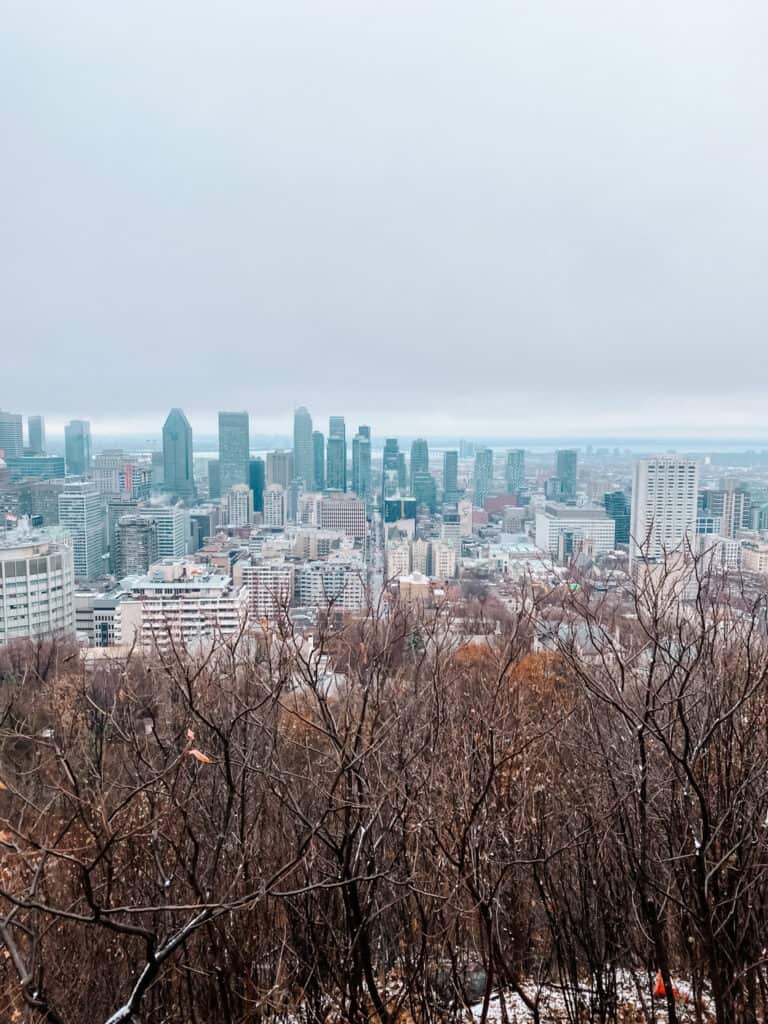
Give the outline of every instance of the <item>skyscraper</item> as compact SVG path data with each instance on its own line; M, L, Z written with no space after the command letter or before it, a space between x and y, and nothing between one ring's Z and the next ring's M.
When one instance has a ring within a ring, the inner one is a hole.
M319 431L314 431L312 435L313 457L313 467L314 487L317 491L321 491L325 489L325 439L323 433Z
M7 412L0 410L0 450L4 451L7 457L21 456L23 452L23 428L21 415Z
M399 441L395 438L386 438L384 447L382 461L382 508L384 499L399 494Z
M577 483L577 464L578 454L575 449L557 449L555 463L555 476L548 481L547 496L553 500L569 504L575 504Z
M177 558L187 554L187 542L191 535L189 511L180 503L175 504L144 506L138 509L136 514L152 519L156 523L157 533L157 544L158 558Z
M429 454L427 441L422 438L414 440L411 445L410 466L411 480L415 474L429 472Z
M105 556L106 519L104 498L97 490L94 484L88 481L68 482L58 499L59 505L59 524L71 535L75 575L82 578L92 578L107 572L108 566Z
M286 490L294 476L293 469L293 451L276 450L266 454L266 482L267 486L278 484Z
M302 406L295 411L294 418L294 477L303 481L306 490L310 491L315 488L314 471L312 418L308 410Z
M443 501L448 504L454 504L458 499L458 452L455 450L446 450L443 454Z
M73 420L65 426L65 449L66 471L69 476L88 476L91 468L91 443L90 422L82 420Z
M430 512L434 513L436 509L436 487L435 480L429 472L419 471L411 474L411 488L412 494L419 506L423 505L427 506Z
M683 552L692 543L696 525L698 486L698 465L694 460L675 456L640 459L634 468L631 516L630 561L640 558L656 559L670 553Z
M195 490L193 471L193 446L192 429L183 411L177 407L170 411L163 427L163 477L165 490L186 500L194 499Z
M218 412L220 492L225 495L230 489L239 484L246 484L248 479L248 465L250 456L249 433L249 416L247 412Z
M253 494L253 512L263 512L263 501L265 486L265 464L263 459L257 457L249 461L249 486Z
M210 500L217 500L221 498L220 464L218 459L210 459L207 464L208 488L208 496Z
M46 450L45 423L43 415L33 415L28 417L28 431L29 447L33 454L43 454Z
M345 426L344 418L339 416L330 416L329 421L329 433L326 448L326 489L346 492L347 486L347 452Z
M525 480L525 453L523 449L512 449L507 452L505 471L505 476L506 490L508 494L516 494L520 492L524 486Z
M399 450L397 460L398 486L401 493L405 493L407 489L407 469L405 452Z
M129 576L146 574L150 566L158 560L157 527L155 521L148 517L128 514L118 520L116 532L116 569L118 577L122 579Z
M366 434L362 431L370 428L360 427L352 443L352 491L360 497L369 497L371 493L371 448L370 433Z
M493 483L493 450L489 448L478 448L475 453L474 484L474 505L479 508L483 507L485 499L492 489Z
M611 491L604 494L604 505L607 513L615 522L615 541L616 545L629 543L630 533L630 519L631 511L628 496L621 490Z

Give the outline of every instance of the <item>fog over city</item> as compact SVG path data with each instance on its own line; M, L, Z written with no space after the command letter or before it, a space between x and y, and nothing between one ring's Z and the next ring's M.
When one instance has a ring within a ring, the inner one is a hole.
M4 152L0 173L3 200L0 405L45 413L53 434L72 416L88 417L97 431L158 431L170 406L183 406L196 430L214 429L217 408L249 408L253 430L286 430L298 404L390 430L439 435L760 437L767 429L765 344L768 267L766 7L748 2L617 3L601 0L473 4L288 0L270 5L236 0L220 5L139 0L127 6L27 1L5 5L0 60Z

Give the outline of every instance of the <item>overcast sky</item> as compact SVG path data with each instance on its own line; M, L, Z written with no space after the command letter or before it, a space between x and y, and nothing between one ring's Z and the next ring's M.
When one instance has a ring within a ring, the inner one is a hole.
M0 38L0 256L0 408L47 414L51 425L75 415L104 428L157 429L170 406L181 405L199 429L213 425L216 409L250 409L255 428L289 428L294 405L371 422L377 432L533 435L579 433L768 436L768 64L765 53L768 7L760 0L538 0L495 2L323 0L237 0L233 2L4 0Z

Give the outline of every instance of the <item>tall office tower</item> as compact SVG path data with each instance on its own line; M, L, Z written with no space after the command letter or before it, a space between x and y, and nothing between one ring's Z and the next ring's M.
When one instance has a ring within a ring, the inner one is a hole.
M420 438L414 440L411 445L410 462L411 481L415 473L429 473L429 453L427 440Z
M107 541L109 549L109 571L116 575L119 571L119 547L118 526L121 519L127 515L133 515L139 508L141 503L137 500L124 495L108 496L106 500L106 515Z
M398 480L398 484L399 490L403 493L405 493L407 489L407 470L406 457L404 452L400 451L398 454L397 464Z
M151 454L151 460L153 484L160 486L164 484L164 476L163 451L153 451Z
M39 517L43 527L54 526L59 523L58 498L65 486L64 480L28 480L21 485L19 493L19 514L35 518Z
M249 486L253 494L253 512L263 512L263 501L265 486L265 464L263 459L257 457L249 460Z
M549 480L548 497L567 504L573 504L576 500L577 476L577 462L578 454L575 449L559 449L556 451L555 476Z
M120 579L130 576L140 576L146 574L150 566L158 560L157 524L150 517L128 514L118 520L116 532L116 572Z
M218 459L210 459L207 464L208 490L208 496L210 500L217 500L221 498L220 464Z
M458 488L458 451L454 450L448 450L443 453L443 503L452 504L458 500L459 493Z
M311 492L315 487L312 419L308 410L302 406L295 411L294 418L294 477L303 481L306 489Z
M46 450L45 422L43 416L39 415L28 416L28 432L29 448L33 454L43 454Z
M79 420L71 420L65 427L65 449L66 469L67 475L85 477L89 475L91 468L91 434L89 421Z
M187 543L191 536L190 521L190 513L181 503L169 505L163 505L143 506L136 511L138 515L151 519L156 523L158 554L158 558L176 558L184 556L187 552Z
M506 490L508 494L517 494L523 489L525 481L525 453L523 449L514 449L507 452L505 472Z
M0 537L0 646L21 639L42 639L55 636L71 636L75 631L73 550L62 538L43 530L31 530L26 524Z
M345 420L343 416L329 416L329 437L340 437L346 440Z
M68 482L58 499L59 507L59 524L71 535L75 576L82 578L94 578L107 572L108 566L105 555L106 520L104 499L92 482Z
M474 478L474 492L473 499L475 507L482 508L486 497L491 492L493 484L493 450L489 448L481 448L476 450L475 455Z
M329 421L329 431L326 448L326 489L347 492L347 452L345 426L344 418L339 416L330 416Z
M399 444L397 438L386 438L384 447L382 461L382 508L384 499L398 494L400 490L399 479Z
M313 472L314 486L317 491L321 491L325 489L325 439L323 433L319 431L314 431L312 435L313 457Z
M237 527L248 525L252 521L253 513L253 493L247 484L238 484L228 491L226 497L226 509L227 525Z
M730 479L722 480L720 489L704 489L698 497L702 506L702 512L707 516L720 518L721 524L720 532L723 537L734 538L737 531L751 526L751 496L748 490L742 486L737 486L736 481Z
M360 425L358 428L358 435L362 436L366 438L370 441L371 439L371 429L370 425Z
M263 520L265 526L276 527L281 527L285 525L286 519L286 492L284 488L277 484L268 484L264 493L264 499Z
M360 428L352 443L352 491L360 497L371 497L371 445L370 436L359 432L366 428Z
M297 523L297 511L299 506L299 502L305 491L304 481L300 478L296 478L290 483L286 493L286 518L289 523Z
M431 513L435 513L437 504L436 491L436 484L433 476L428 472L419 471L412 473L411 480L411 488L412 494L416 501L418 506L426 505Z
M164 424L162 433L163 447L163 475L164 489L184 500L192 500L195 495L193 468L193 446L192 429L183 411L175 407L170 412Z
M219 445L219 467L221 493L224 494L237 484L245 484L248 479L248 466L250 455L249 428L249 416L247 412L219 412L218 417Z
M475 456L476 446L474 442L465 440L459 440L459 454L460 458L469 458Z
M329 436L327 442L326 489L342 492L346 491L346 441L340 437Z
M614 520L615 526L615 544L629 544L631 508L628 496L621 490L611 492L606 492L604 496L604 505L608 516Z
M21 456L23 452L23 428L21 415L11 413L0 410L0 451L5 451L5 457Z
M634 468L631 516L630 560L646 558L653 559L675 552L685 552L693 540L696 525L698 484L698 465L694 460L675 456L640 459Z
M266 486L277 484L286 490L294 476L293 469L293 451L275 450L266 454Z

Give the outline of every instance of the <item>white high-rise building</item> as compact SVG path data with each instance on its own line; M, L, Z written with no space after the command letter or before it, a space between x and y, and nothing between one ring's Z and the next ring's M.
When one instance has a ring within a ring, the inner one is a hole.
M472 502L468 498L458 501L457 508L460 519L460 532L462 537L472 535L473 531Z
M0 538L0 646L17 639L41 639L58 636L73 636L75 631L73 552L68 538L59 531L30 530L25 520L24 524Z
M323 496L321 511L321 524L322 529L339 530L359 540L365 540L367 531L367 509L365 500L348 495Z
M269 484L266 489L263 498L263 521L265 526L276 527L284 527L286 520L286 494L284 488L277 484Z
M68 482L58 498L59 512L59 524L71 535L75 575L80 578L93 578L108 572L108 562L105 558L106 517L105 504L103 497L92 482Z
M366 594L366 574L364 565L360 560L347 562L318 562L306 563L296 568L295 576L295 602L303 607L333 608L340 611L349 611L360 610L365 606Z
M695 460L674 456L640 459L634 467L630 535L630 561L640 557L655 559L674 552L682 552L693 543L696 526L698 485L698 466Z
M430 547L429 541L422 539L416 539L411 542L411 570L420 573L428 576Z
M452 542L432 540L431 545L431 576L441 579L449 579L454 577L456 573L456 550Z
M237 527L248 525L252 520L253 498L253 492L246 484L237 484L227 492L226 501L226 507L227 525Z
M406 540L387 545L385 554L386 562L386 579L393 579L410 574L410 543Z
M293 565L280 560L270 560L252 565L246 565L243 569L243 579L248 589L248 602L251 624L262 620L280 617L287 610L293 599L295 570Z
M147 505L138 509L136 514L152 519L156 523L157 533L157 552L159 558L180 558L187 554L187 545L190 534L190 512L180 503L173 505Z

